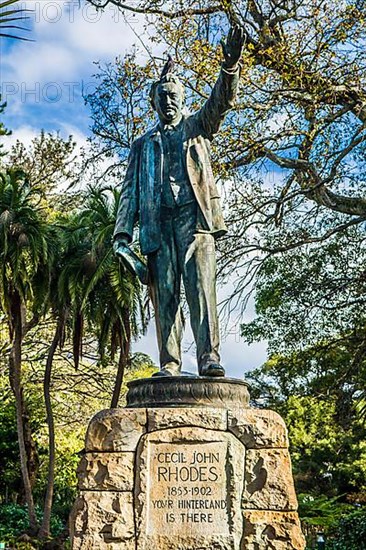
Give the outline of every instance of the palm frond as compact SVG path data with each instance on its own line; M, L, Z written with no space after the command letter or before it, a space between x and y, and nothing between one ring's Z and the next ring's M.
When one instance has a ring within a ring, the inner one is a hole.
M0 3L0 38L9 38L17 40L28 41L34 41L30 39L22 36L9 34L8 32L3 32L3 29L13 29L28 32L31 30L26 27L8 24L20 20L24 21L29 19L29 17L24 15L25 13L33 11L31 10L25 9L22 7L10 10L6 10L7 7L12 6L18 2L18 0L5 0Z

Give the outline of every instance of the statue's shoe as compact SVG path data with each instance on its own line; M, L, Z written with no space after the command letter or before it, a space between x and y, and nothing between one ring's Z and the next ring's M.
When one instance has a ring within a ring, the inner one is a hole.
M212 364L207 364L202 366L200 369L200 376L215 377L224 377L225 375L225 370L220 364L216 363L210 363Z
M168 365L167 365L159 371L158 371L151 376L155 377L165 377L180 376L181 374L181 370L179 366L173 363Z

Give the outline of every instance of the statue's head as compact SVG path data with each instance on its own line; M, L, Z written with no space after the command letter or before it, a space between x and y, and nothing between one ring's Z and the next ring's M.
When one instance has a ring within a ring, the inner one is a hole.
M156 111L161 121L166 124L173 123L181 118L185 95L184 87L180 80L172 71L174 64L170 58L169 58L162 72L161 79L153 83L150 92L150 99L153 107Z

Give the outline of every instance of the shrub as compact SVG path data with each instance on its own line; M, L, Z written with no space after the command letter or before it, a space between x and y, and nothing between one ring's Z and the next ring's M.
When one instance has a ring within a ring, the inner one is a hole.
M21 506L17 504L4 504L0 506L0 541L7 542L25 532L26 532L29 526L29 519L27 509L25 506ZM57 536L64 530L64 525L62 521L58 516L53 514L51 521L51 531L53 536ZM36 512L39 522L42 518L42 510L38 507L36 507Z
M366 510L362 509L354 512L340 519L336 528L329 533L330 539L327 545L327 549L332 550L366 550Z

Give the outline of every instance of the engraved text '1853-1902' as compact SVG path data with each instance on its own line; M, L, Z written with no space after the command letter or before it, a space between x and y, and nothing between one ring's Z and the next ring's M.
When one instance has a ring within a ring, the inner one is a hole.
M227 447L226 443L220 442L211 442L196 444L150 443L149 458L148 529L149 534L159 534L170 533L173 526L176 534L184 535L188 528L190 534L212 534L216 532L222 534L227 534L228 529L227 512L228 507L227 496L227 484L225 467Z

